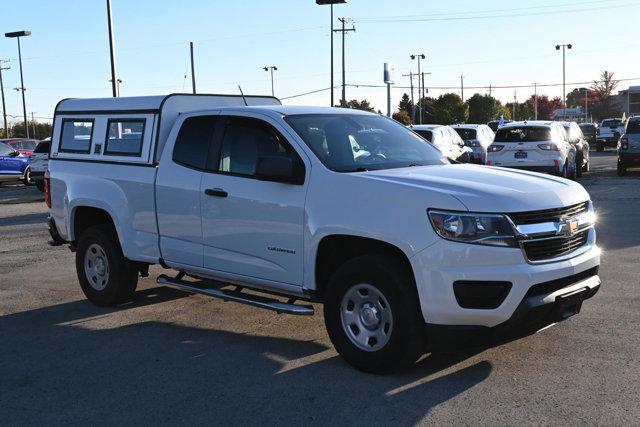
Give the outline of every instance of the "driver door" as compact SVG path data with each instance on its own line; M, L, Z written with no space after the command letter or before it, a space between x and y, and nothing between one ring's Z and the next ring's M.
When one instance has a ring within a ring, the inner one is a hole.
M212 148L215 152L208 169L203 175L200 192L204 259L204 267L215 272L229 273L240 278L251 278L298 286L302 286L303 274L304 231L306 183L296 183L265 179L256 174L258 163L268 158L287 157L295 164L302 168L301 173L308 175L309 166L305 166L301 156L284 136L286 132L279 128L277 123L248 115L220 117L218 126L222 127Z

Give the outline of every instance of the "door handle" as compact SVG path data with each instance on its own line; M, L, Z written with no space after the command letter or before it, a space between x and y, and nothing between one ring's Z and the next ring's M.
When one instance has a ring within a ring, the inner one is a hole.
M224 197L223 198L228 196L228 193L222 189L218 188L215 188L211 189L207 189L205 190L205 194L209 196L222 197Z

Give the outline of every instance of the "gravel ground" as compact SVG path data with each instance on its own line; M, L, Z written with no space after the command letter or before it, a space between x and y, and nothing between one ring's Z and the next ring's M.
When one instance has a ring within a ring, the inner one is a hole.
M27 202L40 196L31 189L0 187L0 419L3 425L44 424L227 424L231 425L296 424L461 424L472 425L559 424L638 424L640 419L640 311L640 215L640 172L620 178L615 175L615 155L612 151L592 154L593 169L580 180L591 194L599 214L599 242L604 251L601 270L602 290L585 304L579 316L530 336L491 348L429 354L411 370L392 376L371 376L352 369L335 354L324 329L321 310L313 317L288 316L155 286L152 279L163 270L153 267L150 278L141 280L136 301L114 309L96 308L84 299L77 283L72 253L65 247L47 247L46 208L42 202L3 204L7 200L28 195Z

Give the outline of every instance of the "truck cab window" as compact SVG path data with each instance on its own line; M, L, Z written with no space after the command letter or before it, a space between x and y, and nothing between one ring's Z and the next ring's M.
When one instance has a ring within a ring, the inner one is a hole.
M289 157L296 163L297 157L292 150L279 134L269 125L259 120L243 118L230 118L225 128L224 135L222 140L218 171L247 176L254 176L259 159L263 157Z
M204 170L206 165L209 148L211 144L217 119L217 116L198 116L187 118L183 123L178 134L173 152L173 158L174 162L197 169Z

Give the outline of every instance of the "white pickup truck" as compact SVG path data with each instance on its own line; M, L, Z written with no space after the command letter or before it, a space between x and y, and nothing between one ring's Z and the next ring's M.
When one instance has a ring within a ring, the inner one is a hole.
M282 106L276 98L192 95L156 97L63 100L56 106L49 169L45 178L46 200L50 207L51 244L69 244L74 252L80 286L91 302L108 307L133 298L139 275L146 276L151 263L175 270L175 275L159 275L157 284L292 314L313 315L312 302L322 303L328 335L341 356L356 367L369 372L388 372L417 361L435 337L465 330L501 335L522 328L540 328L578 313L584 300L598 292L600 252L595 241L595 214L588 193L576 182L531 172L464 164L450 164L438 151L411 130L386 117L350 109Z

